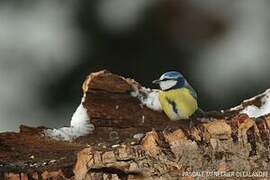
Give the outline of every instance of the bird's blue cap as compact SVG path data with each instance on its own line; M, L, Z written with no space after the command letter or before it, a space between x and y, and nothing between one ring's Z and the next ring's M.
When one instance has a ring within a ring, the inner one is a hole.
M171 71L164 73L158 80L154 80L153 83L156 83L154 84L161 82L159 81L174 79L172 80L176 80L180 78L183 78L183 75L180 73L176 71Z

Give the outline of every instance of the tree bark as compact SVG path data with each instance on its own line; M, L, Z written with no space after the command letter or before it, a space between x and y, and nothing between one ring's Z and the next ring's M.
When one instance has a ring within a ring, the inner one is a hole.
M102 71L89 75L83 85L84 98L83 105L87 110L91 122L95 127L95 131L91 134L78 138L72 142L57 141L44 136L42 132L45 128L32 128L21 126L20 133L0 133L0 174L2 178L20 179L20 174L22 179L45 179L50 177L56 179L66 178L79 180L84 179L177 179L181 178L192 179L196 177L206 178L225 177L224 172L231 173L231 179L245 174L239 174L245 172L269 172L269 139L270 115L257 118L250 118L240 111L249 105L261 106L262 95L242 103L239 107L220 113L209 113L204 117L192 117L193 126L187 121L170 122L164 113L152 110L142 105L138 99L129 95L132 91L136 90L142 93L142 86L134 80L124 78L106 71ZM245 176L252 177L251 173Z

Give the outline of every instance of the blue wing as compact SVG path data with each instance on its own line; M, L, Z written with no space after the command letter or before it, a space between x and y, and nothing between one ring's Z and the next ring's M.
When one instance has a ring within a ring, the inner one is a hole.
M185 82L185 87L190 90L191 95L196 99L197 99L197 93L196 92L192 87L186 80Z

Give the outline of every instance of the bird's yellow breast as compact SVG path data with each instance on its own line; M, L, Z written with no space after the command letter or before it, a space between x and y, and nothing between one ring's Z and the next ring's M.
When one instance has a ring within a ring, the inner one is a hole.
M178 88L180 89L175 89L167 91L161 91L159 94L159 99L163 110L170 119L173 120L188 119L197 109L198 108L197 101L191 94L189 89L185 88Z

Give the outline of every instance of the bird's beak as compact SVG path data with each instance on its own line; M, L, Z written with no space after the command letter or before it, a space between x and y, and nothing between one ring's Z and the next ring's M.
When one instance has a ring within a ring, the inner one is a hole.
M159 84L161 80L157 79L157 80L152 81L153 84Z

